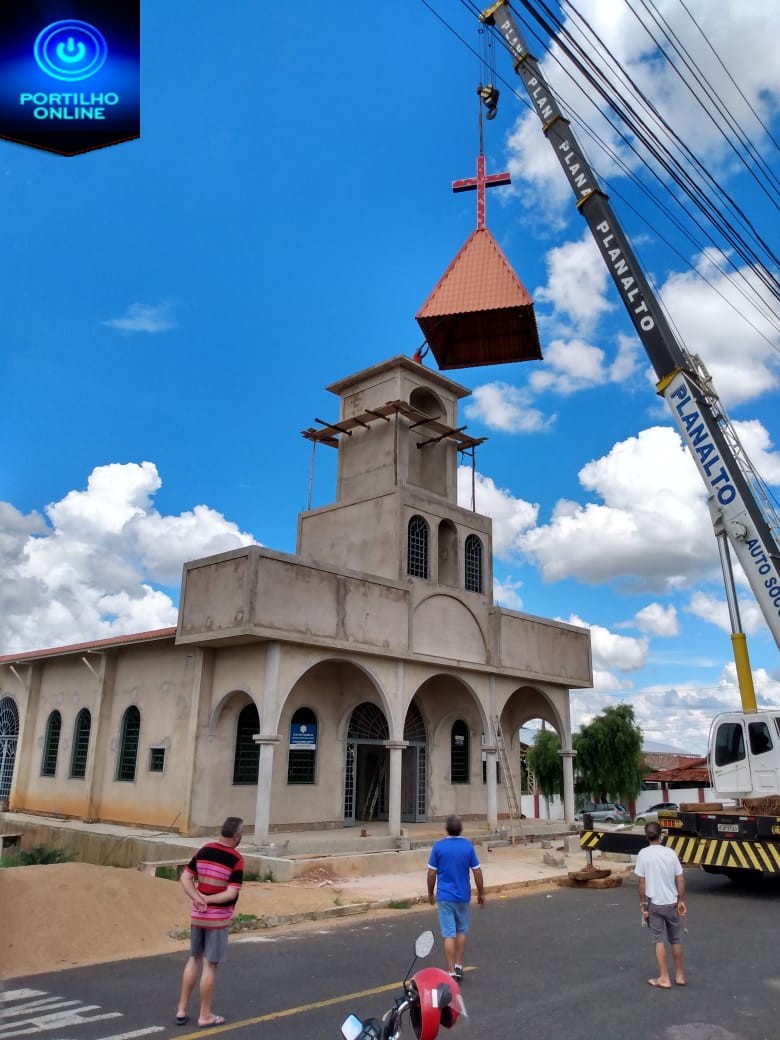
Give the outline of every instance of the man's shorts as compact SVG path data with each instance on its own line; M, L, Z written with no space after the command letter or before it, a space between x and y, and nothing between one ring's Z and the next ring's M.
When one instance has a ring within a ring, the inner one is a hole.
M437 904L442 938L454 938L458 934L464 934L468 933L470 917L470 902L439 901Z
M195 925L191 925L191 938L190 955L196 957L203 957L211 963L217 964L225 961L227 957L229 927L205 928Z
M649 909L649 926L653 943L663 943L665 938L672 944L679 944L681 940L681 924L675 904L659 905L650 902Z

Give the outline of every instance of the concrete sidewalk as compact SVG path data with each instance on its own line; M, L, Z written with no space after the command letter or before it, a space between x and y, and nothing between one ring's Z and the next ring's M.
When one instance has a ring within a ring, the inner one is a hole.
M304 911L295 910L290 900L290 886L274 886L275 913L247 923L240 929L253 931L310 921L330 920L381 911L428 904L426 881L427 852L421 857L417 869L368 873L344 878L335 876L319 881L333 892L333 886L343 886L350 898L342 904ZM579 850L570 853L562 843L544 841L545 848L542 843L533 843L523 846L507 846L475 845L483 873L487 903L519 895L525 891L554 889L557 879L566 877L570 871L580 870L587 865L586 852ZM630 875L633 869L632 863L603 858L595 852L592 859L601 866L610 868L614 876ZM324 870L319 865L314 871Z

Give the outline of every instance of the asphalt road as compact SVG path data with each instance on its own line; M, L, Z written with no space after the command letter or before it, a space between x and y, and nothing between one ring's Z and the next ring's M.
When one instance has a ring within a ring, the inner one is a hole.
M777 939L780 886L742 891L724 879L687 871L689 927L685 950L688 986L660 992L646 984L656 970L648 932L640 926L637 889L632 879L617 889L595 891L563 889L516 898L492 899L483 910L474 909L463 991L470 1019L439 1037L449 1040L502 1036L534 1040L776 1040L780 1035L780 964ZM443 964L434 913L428 909L398 910L397 915L379 919L351 918L337 924L278 933L252 933L253 941L231 941L230 956L218 979L215 1009L230 1020L222 1028L197 1030L195 1001L191 1025L181 1028L172 1024L184 955L170 955L12 980L0 985L0 1040L132 1040L158 1036L180 1040L217 1036L230 1040L338 1040L346 1013L378 1016L389 1006L412 959L415 935L431 926L438 938L427 964Z

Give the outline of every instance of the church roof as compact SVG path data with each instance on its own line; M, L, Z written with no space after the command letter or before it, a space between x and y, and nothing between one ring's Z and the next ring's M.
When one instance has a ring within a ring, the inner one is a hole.
M175 626L161 629L125 635L120 635L86 642L0 656L0 664L11 664L33 660L37 658L49 657L107 649L117 646L173 638L178 630Z
M416 316L417 320L440 367L444 369L537 359L542 358L531 297L514 271L506 257L488 229L478 227L460 249Z

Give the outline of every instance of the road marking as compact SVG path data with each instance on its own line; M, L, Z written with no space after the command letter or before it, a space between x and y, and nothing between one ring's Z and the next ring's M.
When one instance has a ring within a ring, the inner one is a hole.
M226 1032L232 1029L237 1029L272 1021L346 1002L355 1002L362 998L400 989L403 985L402 981L392 983L349 994L343 995L258 1016L213 1027L199 1027L197 1032L181 1035L178 1040L192 1040L196 1038L215 1035ZM463 971L470 972L477 969L473 967L466 967Z
M30 1001L13 1007L0 1009L0 1031L8 1027L2 1025L1 1020L18 1016L26 1012L37 1011L52 1011L58 1008L69 1007L73 1007L80 1002L76 1000L64 1000L58 997L47 997L43 999Z

